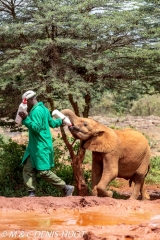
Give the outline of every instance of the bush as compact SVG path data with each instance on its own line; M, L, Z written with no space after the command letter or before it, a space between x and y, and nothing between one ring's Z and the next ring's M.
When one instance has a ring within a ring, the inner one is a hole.
M0 183L1 181L0 190L0 195L8 196L12 196L17 195L22 196L23 194L24 189L22 175L22 169L21 160L26 146L24 145L20 145L10 139L4 139L4 137L0 135Z
M160 183L160 177L159 179L160 171L160 157L158 156L151 158L151 165L150 170L146 178L145 182L149 184L156 184Z
M160 96L156 95L152 95L152 96L147 95L142 98L141 98L137 101L133 102L133 105L131 109L130 113L135 116L147 116L151 115L160 116Z

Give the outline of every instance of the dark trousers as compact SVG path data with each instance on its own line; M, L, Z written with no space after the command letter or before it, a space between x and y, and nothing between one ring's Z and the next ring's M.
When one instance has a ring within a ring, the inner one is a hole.
M44 171L34 169L31 164L30 157L28 157L24 165L23 170L23 176L24 182L29 192L30 191L36 190L36 179L37 171L40 175L40 176L48 182L49 182L54 186L60 189L63 189L66 184L65 183L65 182L50 170L42 170Z

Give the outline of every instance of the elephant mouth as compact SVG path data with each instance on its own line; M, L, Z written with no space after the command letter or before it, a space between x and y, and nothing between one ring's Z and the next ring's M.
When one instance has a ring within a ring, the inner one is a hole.
M83 131L79 128L73 125L71 126L69 126L69 130L73 133L79 135L77 134L82 134L86 135L86 132Z
M72 126L69 126L69 130L72 131L80 132L80 129L74 126L74 125L70 125Z

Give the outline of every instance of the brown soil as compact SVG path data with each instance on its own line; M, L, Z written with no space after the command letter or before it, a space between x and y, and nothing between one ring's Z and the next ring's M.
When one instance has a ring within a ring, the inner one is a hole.
M30 198L26 197L20 198L10 198L0 197L0 238L7 240L11 238L19 240L22 239L46 240L51 239L62 240L66 239L91 240L102 239L115 240L122 239L129 240L133 239L137 240L144 239L152 240L156 239L160 239L159 232L160 234L160 199L151 201L128 200L108 198L101 198L89 196L89 197L74 197L36 197Z
M100 198L91 196L87 197L74 196L72 197L36 197L30 198L26 197L20 198L10 198L0 197L0 239L4 240L13 239L22 240L20 239L43 240L47 240L51 239L60 240L74 239L81 240L96 240L100 239L107 240L140 240L144 239L153 240L160 240L160 194L159 185L147 185L147 190L151 197L150 201L132 200L128 199L133 189L128 187L128 182L122 179L116 179L121 183L119 188L110 187L110 189L114 189L121 195L121 199L107 198ZM103 119L99 115L94 118L110 126L116 124L117 127L133 127L147 135L152 145L152 156L160 155L159 148L160 150L160 118L152 116L147 118L137 118L127 117L124 119L111 119L107 118ZM20 136L13 136L14 139L18 140ZM58 133L56 129L53 133L54 134Z

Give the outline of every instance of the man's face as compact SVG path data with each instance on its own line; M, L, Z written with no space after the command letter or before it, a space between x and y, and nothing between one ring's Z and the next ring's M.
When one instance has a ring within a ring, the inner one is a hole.
M27 100L27 106L29 112L32 108L34 104L33 101L34 98L31 98Z

